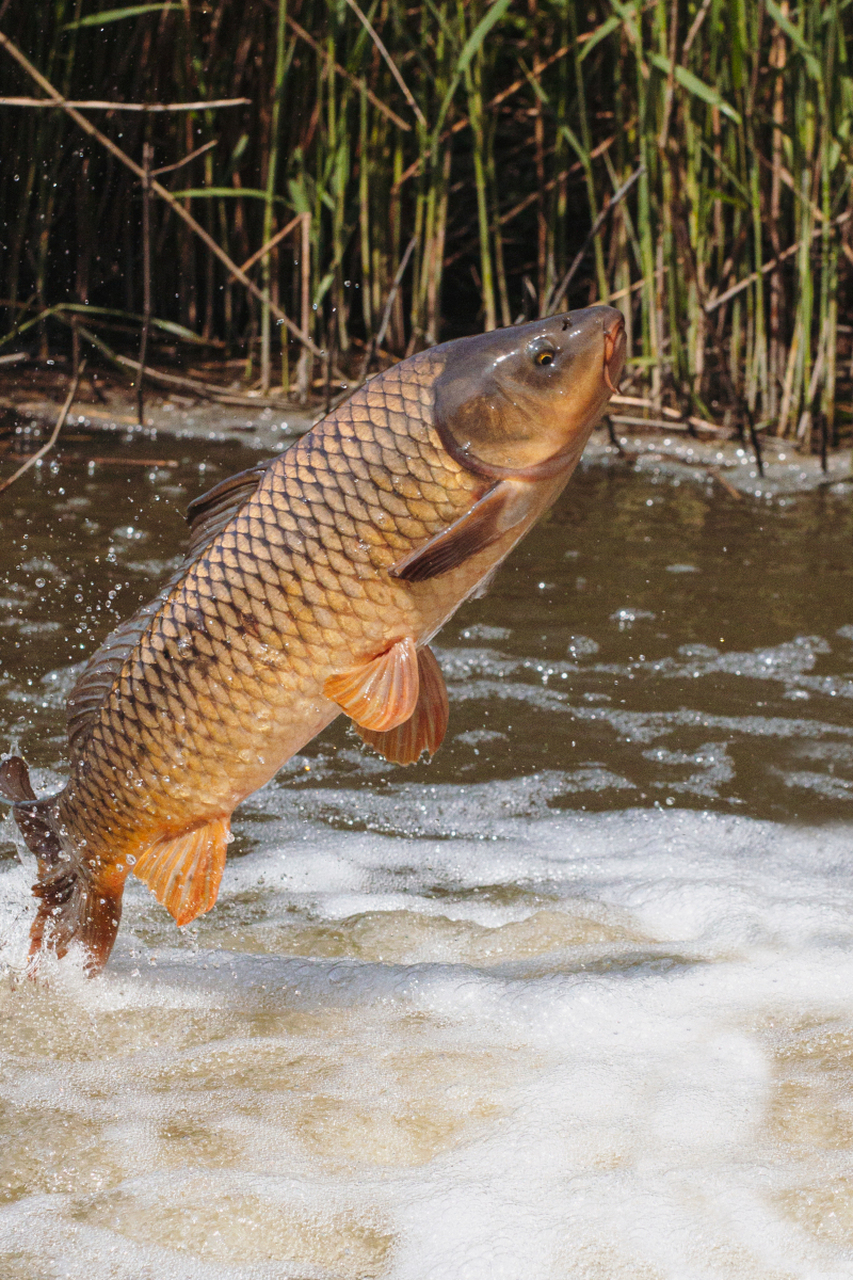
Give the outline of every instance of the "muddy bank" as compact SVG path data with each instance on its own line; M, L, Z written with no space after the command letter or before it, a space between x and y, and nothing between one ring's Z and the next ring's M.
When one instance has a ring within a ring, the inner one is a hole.
M257 404L228 405L176 393L146 388L143 427L139 424L134 390L112 374L99 371L84 377L69 411L63 439L85 432L96 436L101 433L143 435L155 441L159 435L220 441L240 439L259 448L278 449L282 440L305 433L324 412L323 403L301 408L245 392L238 398L250 402L256 398ZM1 445L5 440L6 450L27 452L56 421L68 390L68 374L59 368L31 367L0 368L0 410L2 426Z
M104 436L112 437L111 455L119 439L150 440L155 454L158 439L241 443L262 452L277 452L323 417L326 408L322 401L303 407L245 392L239 398L256 404L229 405L151 389L145 397L144 427L139 425L133 389L109 373L99 372L81 384L79 396L73 401L55 456L70 448L81 454L88 438L93 442L92 454L98 456L97 439ZM608 428L606 419L594 434L584 456L587 462L720 486L732 496L760 498L822 488L853 489L853 449L831 451L824 469L820 455L800 453L792 442L761 435L761 469L750 444L701 431L694 437L682 429ZM40 445L56 421L67 390L67 375L61 369L31 367L0 370L0 464L5 457L19 460Z

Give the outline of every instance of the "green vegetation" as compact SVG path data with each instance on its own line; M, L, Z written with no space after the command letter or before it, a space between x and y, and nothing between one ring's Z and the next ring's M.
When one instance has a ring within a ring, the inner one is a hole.
M190 111L81 111L140 165L148 141L155 171L216 143L161 180L233 262L244 267L256 287L251 293L155 192L150 201L153 318L197 333L220 354L246 357L248 378L304 392L324 364L292 335L300 327L325 354L325 367L357 372L387 310L383 349L397 356L458 333L607 298L628 317L634 385L681 413L797 437L805 448L835 443L849 434L849 405L839 414L839 382L849 383L853 262L853 0L448 0L256 0L183 0L98 11L96 0L53 0L52 6L11 1L0 28L66 99L158 104L249 98L248 104ZM11 332L61 303L86 303L136 314L145 311L141 181L59 109L4 106L0 114L5 180L0 191L4 243L0 289ZM2 48L5 92L44 95ZM47 345L59 341L58 311L20 335ZM155 353L167 332L154 323L150 336Z

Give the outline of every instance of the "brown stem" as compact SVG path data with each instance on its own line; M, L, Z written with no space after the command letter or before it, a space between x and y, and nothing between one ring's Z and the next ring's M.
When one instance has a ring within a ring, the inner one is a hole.
M310 299L310 232L311 214L307 212L301 215L302 225L300 264L301 270L301 322L303 331L307 334L311 314ZM297 390L300 403L304 404L307 400L310 388L311 374L311 362L308 349L304 349L300 354L297 370ZM314 354L319 354L318 349L313 347Z
M409 260L417 242L417 238L413 236L410 241L404 253L389 292L379 330L370 340L359 377L359 386L363 383L367 377L373 359L377 349L381 347L390 321L394 302Z
M136 397L138 424L144 427L144 384L145 366L151 318L151 266L150 243L150 170L153 150L149 141L144 141L143 148L142 211L143 289L143 319L141 332L138 375L136 381Z
M704 310L709 314L746 288L762 275L767 274L775 270L779 263L796 254L802 246L803 241L797 241L772 260L763 264L759 270L752 273L717 297L712 299L705 303ZM853 215L853 211L848 210L832 220L831 226L838 226L847 222ZM812 233L810 239L815 239L823 234L822 226L817 226Z
M170 374L148 367L146 373L149 382L155 382L171 388L188 391L200 397L221 403L245 407L259 408L267 406L286 409L292 407L284 400L255 397L234 393L196 379ZM140 368L138 361L116 353L102 340L81 325L79 329L80 336L93 345L112 362L137 374Z
M79 101L31 98L27 97L0 97L0 106L17 106L31 108L43 108L63 105L77 109L139 112L144 113L155 113L185 111L196 111L250 104L252 99L242 98L183 103L161 104L134 103L100 100L87 100Z
M407 132L411 132L411 125L404 121L379 98L372 91L366 84L364 80L352 74L337 62L330 58L329 54L322 47L299 23L287 15L286 21L289 27L316 52L323 62L332 62L336 72L344 77L365 94L374 106L401 129Z
M86 365L85 359L76 367L67 396L50 437L46 444L29 457L15 473L0 484L0 493L11 486L18 478L35 465L37 461L52 449L64 424L78 388L79 382Z
M242 271L246 271L258 261L265 256L290 232L300 223L303 215L298 214L281 229L240 266Z
M543 316L549 314L564 297L590 245L600 230L611 211L622 200L644 171L644 165L640 165L615 194L600 212L581 247L560 283L549 294L542 309Z
M422 127L426 130L427 126L426 120L394 61L378 34L355 0L346 0L364 26L379 51L383 57Z
M95 139L139 178L143 178L143 169L108 137L65 101L49 81L35 68L18 48L4 33L0 31L0 43L29 75L50 95L55 105L60 107L88 134ZM250 293L260 301L264 302L264 294L220 246L191 215L188 210L159 183L152 178L151 190L167 203L177 215L207 246L220 260L232 276L239 280ZM303 345L316 355L321 355L320 350L312 340L290 320L280 308L274 308L274 313Z

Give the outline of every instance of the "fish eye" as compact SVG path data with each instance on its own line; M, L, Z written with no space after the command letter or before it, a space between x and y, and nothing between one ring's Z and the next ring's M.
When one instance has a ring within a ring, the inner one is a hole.
M540 367L550 366L554 364L555 352L551 349L545 348L534 353L533 359L535 364Z

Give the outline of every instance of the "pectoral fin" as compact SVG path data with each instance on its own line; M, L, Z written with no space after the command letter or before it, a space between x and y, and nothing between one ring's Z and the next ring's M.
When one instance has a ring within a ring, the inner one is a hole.
M390 762L407 766L417 761L425 749L431 757L441 744L446 733L449 711L447 691L442 674L434 655L428 647L418 651L419 695L413 714L405 721L389 731L378 732L357 726L357 731L364 742Z
M535 487L529 481L506 479L497 483L460 518L425 544L395 564L390 571L391 576L410 582L424 581L449 571L488 547L530 515L535 501Z
M395 643L386 653L339 675L330 676L324 683L325 696L339 705L342 709L360 728L380 732L393 729L411 717L418 701L419 685L418 658L414 642L409 636Z
M216 901L224 868L230 827L228 818L219 818L199 828L175 837L164 837L153 844L140 856L133 869L135 875L150 888L159 902L167 908L178 925L185 925L212 908Z

